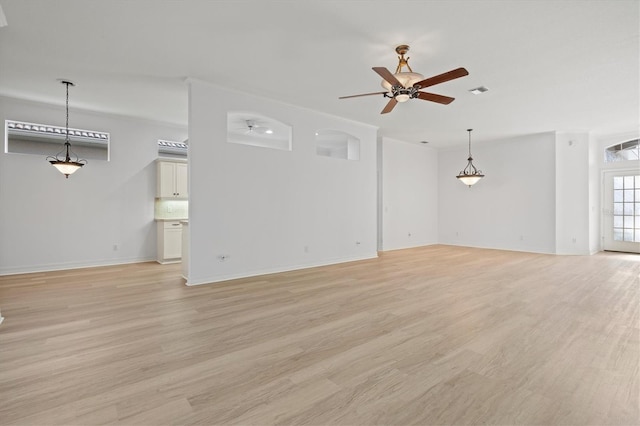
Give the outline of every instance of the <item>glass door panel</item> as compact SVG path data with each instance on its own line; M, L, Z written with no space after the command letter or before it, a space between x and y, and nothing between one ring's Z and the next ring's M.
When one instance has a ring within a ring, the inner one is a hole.
M640 253L640 173L636 171L607 171L604 175L604 249L608 250Z

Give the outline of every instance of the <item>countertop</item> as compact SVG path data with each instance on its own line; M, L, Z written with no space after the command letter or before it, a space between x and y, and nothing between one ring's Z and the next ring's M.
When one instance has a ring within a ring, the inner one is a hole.
M188 221L188 218L155 218L154 220L157 222L176 221Z

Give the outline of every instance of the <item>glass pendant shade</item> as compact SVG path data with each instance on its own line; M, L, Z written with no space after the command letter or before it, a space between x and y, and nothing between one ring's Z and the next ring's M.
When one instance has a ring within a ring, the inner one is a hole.
M402 84L404 88L410 88L416 83L420 81L424 80L424 76L422 74L411 72L398 72L394 74L394 75L398 81ZM385 80L382 80L381 84L383 88L391 92L391 84Z
M424 76L418 73L410 72L396 72L394 75L404 88L410 88L416 83L423 80ZM395 92L395 96L390 83L383 79L380 85L387 90L390 97L394 97L396 101L401 103L406 102L411 99L410 95L406 93L399 93Z
M413 72L408 63L409 58L404 58L409 49L409 45L400 45L396 47L396 53L398 53L399 62L394 74L393 75L397 81L402 87L393 87L392 83L388 82L384 78L381 82L382 87L388 92L384 95L390 98L394 98L398 102L402 103L416 97L417 91L419 89L413 88L414 84L424 80L424 76L422 74ZM402 71L403 67L409 70L406 72Z
M54 156L48 156L47 159L51 164L67 178L87 163L87 160L81 159L71 151L70 147L69 130L69 86L75 86L72 82L64 80L60 82L66 85L66 116L65 141L63 150L58 153ZM64 152L64 158L60 157Z
M467 175L469 176L462 175L458 175L457 177L461 182L470 187L476 183L482 178L485 176L483 175Z
M85 164L78 162L68 161L50 160L50 162L54 167L68 178L68 176L81 168Z
M473 159L471 153L471 133L472 129L466 129L469 133L469 151L468 162L466 166L456 177L464 184L470 187L474 185L484 177L484 174L473 165Z

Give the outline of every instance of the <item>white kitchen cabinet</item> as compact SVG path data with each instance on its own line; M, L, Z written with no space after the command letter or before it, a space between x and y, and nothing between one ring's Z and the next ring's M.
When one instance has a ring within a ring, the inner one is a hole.
M158 240L157 249L157 261L160 263L167 263L180 262L182 255L182 225L179 220L174 221L159 221L157 225L157 236Z
M183 162L163 161L159 161L157 164L157 198L171 198L186 199L188 198L187 167L187 163Z

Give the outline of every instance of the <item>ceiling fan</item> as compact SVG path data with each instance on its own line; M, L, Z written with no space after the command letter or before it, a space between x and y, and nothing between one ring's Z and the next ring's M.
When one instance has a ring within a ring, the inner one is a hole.
M261 120L253 118L245 118L235 120L236 126L234 129L236 133L242 133L246 135L258 136L269 135L273 134L273 130L269 127Z
M409 45L400 45L395 49L398 54L399 63L394 74L384 67L373 67L372 69L383 78L382 85L387 90L378 92L347 96L340 97L339 99L376 95L382 94L384 98L390 98L390 100L381 112L383 114L391 112L398 102L405 102L411 99L417 98L442 104L450 104L455 98L427 92L421 92L420 89L432 86L465 76L469 74L465 68L459 68L425 79L424 76L418 73L414 73L408 63L409 57L405 59L404 55L409 51ZM408 70L408 72L401 71L405 66Z
M267 134L272 133L268 127L259 124L254 120L247 119L245 121L247 129L245 133L249 134L252 133L263 134Z

